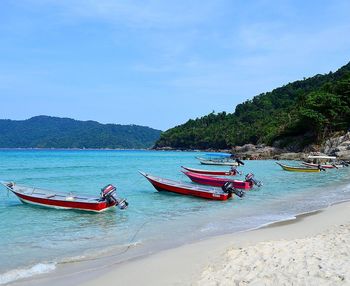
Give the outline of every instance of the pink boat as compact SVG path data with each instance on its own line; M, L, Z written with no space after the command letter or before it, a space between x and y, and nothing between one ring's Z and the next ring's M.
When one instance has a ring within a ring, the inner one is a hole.
M219 176L234 176L238 174L242 174L233 166L229 171L221 171L207 170L197 169L181 166L181 167L187 171L194 173L204 174L208 175Z
M247 180L243 181L235 180L219 177L215 177L207 175L200 174L186 171L182 171L185 175L189 177L193 182L200 184L214 186L218 187L222 187L226 182L230 182L234 188L243 189L247 190L251 189L254 185L261 186L261 182L257 181L253 178L255 176L251 173L247 174L245 179Z

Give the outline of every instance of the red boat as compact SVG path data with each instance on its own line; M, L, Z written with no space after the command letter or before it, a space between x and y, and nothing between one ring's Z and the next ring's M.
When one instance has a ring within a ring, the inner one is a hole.
M63 209L71 209L88 211L99 212L104 211L112 207L117 206L121 209L125 209L128 205L127 200L116 197L116 188L112 185L108 185L101 189L100 197L79 196L71 193L59 193L47 190L17 185L13 182L5 182L7 183L2 183L7 189L13 193L24 203L47 207Z
M217 177L210 176L196 173L183 171L184 174L189 177L192 181L197 183L200 184L213 186L217 187L221 187L227 182L231 182L234 188L243 189L248 190L252 188L255 184L259 186L261 183L253 179L253 174L247 174L246 179L245 181L234 180L225 178Z
M158 191L163 191L176 193L180 194L193 196L207 199L218 200L222 201L231 198L233 193L241 197L244 195L244 192L235 189L231 187L225 188L215 188L203 187L191 184L184 183L162 178L141 172L139 173L144 176L154 187Z
M241 174L241 172L237 171L238 170L234 167L233 167L228 171L217 171L207 170L195 169L187 167L181 166L184 169L193 173L206 174L206 175L221 176L234 176L238 174Z

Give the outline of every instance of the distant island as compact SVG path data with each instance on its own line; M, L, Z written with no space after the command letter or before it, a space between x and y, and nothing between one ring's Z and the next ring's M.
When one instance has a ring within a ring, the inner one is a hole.
M332 136L345 134L350 126L350 62L335 72L323 75L319 74L309 78L293 82L269 92L258 95L252 99L237 105L233 113L222 112L217 114L213 112L200 118L190 120L183 124L170 129L164 132L156 143L154 148L193 149L230 149L234 146L248 144L264 144L295 152L306 150L312 146L318 146Z
M80 121L68 118L62 118L46 116L38 116L25 120L16 120L0 119L0 148L52 148L107 149L140 149L152 147L160 137L161 131L147 127L135 125L103 124L95 121Z

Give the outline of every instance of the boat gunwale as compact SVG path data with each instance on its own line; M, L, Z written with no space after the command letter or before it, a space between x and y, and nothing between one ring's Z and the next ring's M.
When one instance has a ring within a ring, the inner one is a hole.
M6 189L10 191L16 195L18 197L21 195L31 198L43 199L45 200L61 202L67 202L82 203L98 205L99 204L104 203L104 201L99 201L99 197L87 196L86 197L76 196L72 193L65 193L63 192L53 193L53 191L39 188L29 187L24 186L15 184L14 186L18 188L19 188L19 190L10 188L10 187L5 184L7 183L1 182L2 185L6 187ZM34 191L31 193L23 191L24 189L30 190ZM41 191L44 193L35 193L35 191ZM61 197L66 199L60 199L55 197ZM73 200L67 200L70 196ZM50 198L46 196L51 195ZM48 192L47 194L44 192Z
M288 171L287 169L294 170L294 171L307 172L318 172L322 171L318 168L308 167L303 167L291 166L287 165L277 162L275 163L277 164L283 168L283 170L287 170Z
M205 187L197 185L194 185L186 183L180 182L165 178L163 178L149 174L139 171L142 175L151 181L157 182L161 184L175 187L183 189L187 189L196 191L205 192L211 194L227 194L220 189L222 188L216 187Z
M225 171L209 170L199 169L182 166L180 167L184 169L187 171L199 174L203 174L215 176L236 176L233 174L229 172L231 171Z

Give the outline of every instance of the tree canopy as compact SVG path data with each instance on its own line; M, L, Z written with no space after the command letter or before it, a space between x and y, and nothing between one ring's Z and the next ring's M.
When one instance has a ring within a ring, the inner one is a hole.
M63 118L44 116L37 116L26 120L17 121L13 120L0 120L0 148L97 148L112 148L135 149L152 147L162 132L148 127L133 125L102 124L94 121L80 121L67 118Z
M190 120L184 124L170 129L164 132L156 143L155 148L169 147L180 149L219 149L230 148L236 145L242 145L248 143L257 144L261 143L283 147L293 150L299 150L312 143L320 143L335 132L346 131L350 126L350 62L337 71L297 81L256 96L252 99L237 105L233 113L211 113L200 118Z

